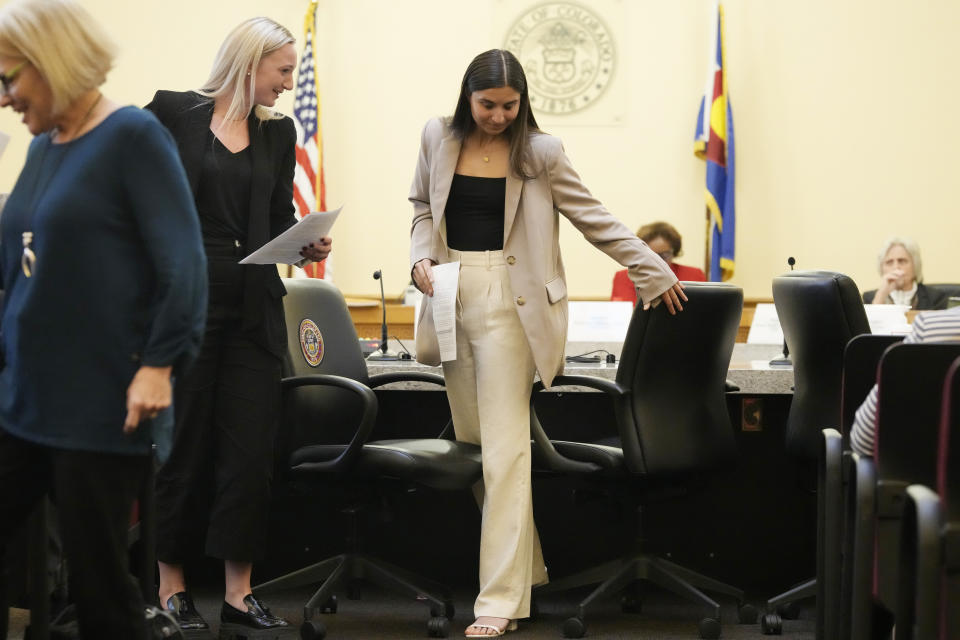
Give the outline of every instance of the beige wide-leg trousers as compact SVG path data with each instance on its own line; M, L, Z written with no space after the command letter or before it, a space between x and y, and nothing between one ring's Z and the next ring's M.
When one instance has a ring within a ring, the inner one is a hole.
M474 490L482 515L479 570L480 592L475 603L474 615L513 619L529 617L531 586L547 582L547 574L533 517L529 420L529 401L535 370L532 354L518 316L502 251L468 252L450 250L450 261L461 261L456 320L457 360L442 364L457 440L480 444L482 449L483 478Z

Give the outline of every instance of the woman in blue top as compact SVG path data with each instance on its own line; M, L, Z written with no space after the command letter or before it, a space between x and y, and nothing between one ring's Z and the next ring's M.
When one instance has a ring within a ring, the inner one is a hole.
M55 493L65 553L70 564L70 591L77 604L81 636L88 638L147 638L142 599L127 573L126 538L132 504L150 463L152 418L171 404L171 373L188 362L198 350L203 329L206 295L205 261L194 204L172 138L153 115L134 107L121 107L102 95L99 88L112 64L113 48L99 27L75 0L20 0L0 8L0 106L14 109L34 137L21 173L5 207L0 242L0 273L5 294L0 343L0 549L45 493Z

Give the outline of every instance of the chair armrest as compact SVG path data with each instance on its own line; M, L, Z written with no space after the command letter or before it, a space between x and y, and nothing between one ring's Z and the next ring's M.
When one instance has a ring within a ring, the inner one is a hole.
M856 640L868 640L871 636L872 627L874 562L874 546L876 527L876 472L874 461L870 458L855 453L851 455L853 470L848 491L848 530L851 540L851 578L850 582L851 596L851 639Z
M534 384L530 400L530 429L533 446L539 458L546 466L546 470L553 472L582 474L598 472L602 467L594 463L573 460L562 455L556 450L541 423L536 412L534 402L535 393L545 389L541 380ZM614 398L619 399L628 396L630 391L613 382L605 379L587 376L567 375L561 375L554 378L554 386L584 386L602 391Z
M329 472L341 472L353 465L360 453L364 444L368 439L376 420L378 405L376 396L369 387L352 379L340 376L325 374L314 374L302 376L295 376L282 379L281 386L282 392L305 386L329 386L341 388L355 393L359 398L362 404L362 415L354 435L347 447L338 457L330 461L299 465L304 470L323 470Z
M410 371L408 372L390 372L377 374L369 377L367 385L371 388L376 388L383 385L398 382L413 381L431 383L440 386L445 386L445 379L440 375L432 373L422 372Z
M940 530L942 522L939 496L935 492L923 485L910 485L906 491L907 495L904 511L904 525L899 552L899 575L901 579L899 586L896 618L898 626L908 625L914 629L917 638L933 638L937 636L939 624L941 548Z
M553 386L582 386L595 389L603 392L615 398L621 398L630 394L630 390L623 387L613 381L602 378L591 376L569 375L558 375L553 380ZM542 381L538 381L534 385L533 391L536 392L544 389Z
M823 603L822 609L818 609L818 616L826 629L825 637L839 637L840 586L842 567L842 504L843 500L842 479L842 436L835 428L822 429L822 446L818 469L818 489L817 493L818 511L817 540L817 593L818 603Z

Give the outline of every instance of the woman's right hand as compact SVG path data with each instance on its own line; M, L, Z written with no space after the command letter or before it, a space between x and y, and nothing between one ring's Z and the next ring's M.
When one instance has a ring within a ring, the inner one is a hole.
M884 304L888 302L888 297L893 290L897 289L901 278L904 276L903 271L899 269L882 274L880 284L874 297L873 303L878 304Z
M433 282L432 267L433 261L428 258L426 258L419 261L415 264L411 274L415 284L419 290L428 296L433 296Z

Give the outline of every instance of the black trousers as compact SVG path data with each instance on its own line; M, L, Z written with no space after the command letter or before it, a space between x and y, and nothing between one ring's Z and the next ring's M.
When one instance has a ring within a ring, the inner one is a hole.
M83 638L116 638L147 639L143 600L138 587L128 572L127 537L133 503L151 462L149 454L144 456L61 450L31 443L0 430L0 525L0 564L8 541L46 494L53 492L56 501L62 541L69 568L69 586L71 598L77 605L80 631ZM1 628L0 637L5 637L6 629Z
M279 406L281 360L256 343L241 329L242 271L234 256L222 260L208 250L208 267L210 271L210 303L204 339L199 356L188 371L177 379L174 394L175 429L171 454L156 476L156 493L158 520L158 560L171 564L183 564L203 548L207 555L227 560L252 562L262 558L265 545L275 437Z

